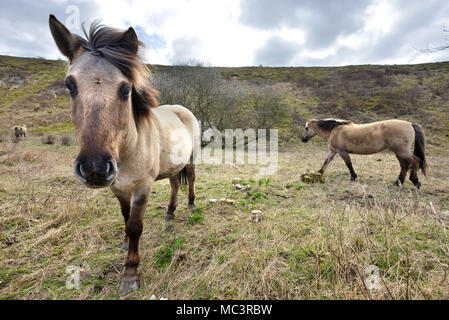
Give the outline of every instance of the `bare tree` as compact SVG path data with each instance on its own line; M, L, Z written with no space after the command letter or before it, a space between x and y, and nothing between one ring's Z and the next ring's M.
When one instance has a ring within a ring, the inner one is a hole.
M232 86L223 79L219 70L202 62L194 60L191 60L158 72L153 75L153 82L160 92L159 99L161 104L180 104L189 108L202 123L203 127L206 129L214 127L220 129L224 128L225 123L229 124L230 111L235 110L237 102L234 93L237 90L231 90Z
M285 117L289 112L287 105L283 102L284 97L279 88L275 85L264 82L251 85L248 88L247 102L251 112L253 113L251 124L254 129L270 129L281 124L287 118Z
M267 129L273 128L284 123L288 117L284 117L290 112L287 106L283 101L284 97L278 86L264 82L249 84L235 80L224 80L218 68L211 67L204 63L192 60L179 65L162 69L153 74L153 82L160 92L160 104L180 104L190 109L201 122L204 130L215 127L219 130L240 128Z
M431 47L427 46L427 48L423 50L421 50L419 51L426 52L430 52L430 53L434 52L441 51L449 49L449 44L445 44L447 45L436 45ZM448 30L445 26L443 29L443 32L449 33L449 28ZM449 42L449 37L445 38L446 42Z

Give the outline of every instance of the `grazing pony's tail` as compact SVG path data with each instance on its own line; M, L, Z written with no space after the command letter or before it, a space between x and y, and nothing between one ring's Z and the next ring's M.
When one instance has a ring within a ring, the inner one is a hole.
M414 155L418 157L420 160L420 165L419 167L424 175L426 176L426 169L427 165L425 157L425 139L424 132L422 128L419 124L412 123L415 133L415 144Z
M179 173L179 178L181 185L181 187L186 187L187 185L187 170L185 166Z

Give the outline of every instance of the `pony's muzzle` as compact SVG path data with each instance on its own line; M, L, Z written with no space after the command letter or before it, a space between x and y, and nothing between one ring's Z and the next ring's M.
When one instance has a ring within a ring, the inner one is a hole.
M311 139L307 136L303 136L301 139L301 141L305 143L309 141L307 140Z
M117 175L118 169L116 161L112 158L105 160L99 156L99 159L91 160L79 157L75 160L74 167L74 173L77 178L87 186L91 188L98 188L105 187L109 186L113 184Z

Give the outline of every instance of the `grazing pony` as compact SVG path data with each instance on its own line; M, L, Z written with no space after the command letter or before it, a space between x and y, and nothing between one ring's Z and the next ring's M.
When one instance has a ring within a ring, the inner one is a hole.
M199 146L200 130L196 117L187 109L178 105L159 106L156 97L157 91L151 87L149 80L149 71L140 58L138 52L141 45L133 28L122 31L100 25L94 22L85 38L71 33L65 26L52 15L49 16L49 24L52 35L59 49L69 60L69 65L65 79L65 83L71 97L72 107L71 117L75 127L79 153L74 163L74 175L89 188L109 187L119 200L125 223L125 238L122 248L128 251L122 280L118 292L123 295L139 287L137 267L140 261L139 242L143 227L143 218L150 191L154 181L166 178L170 179L171 193L170 200L165 220L172 220L178 203L177 195L180 183L189 183L189 209L194 207L195 156Z
M27 137L26 136L27 130L27 126L25 125L21 125L23 126L14 126L13 129L15 138Z
M349 154L372 154L377 153L387 148L394 152L401 166L401 170L398 178L395 183L397 186L403 184L408 170L411 167L410 179L417 188L421 186L417 174L419 167L424 175L426 175L425 142L425 137L422 127L418 124L400 120L390 120L382 121L366 124L356 124L348 120L328 119L322 120L309 120L305 126L305 133L301 139L305 143L310 140L313 136L318 135L327 140L330 151L326 160L321 168L318 172L323 173L328 165L333 159L337 153L343 158L351 174L351 180L356 180L357 176L353 168ZM413 142L415 145L414 154L410 152Z

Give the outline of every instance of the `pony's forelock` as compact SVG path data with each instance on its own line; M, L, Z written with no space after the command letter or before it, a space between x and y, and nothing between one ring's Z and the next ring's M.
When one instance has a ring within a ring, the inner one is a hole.
M92 54L103 58L120 70L130 81L132 85L132 105L134 114L137 120L142 117L149 115L151 108L159 106L156 98L158 93L150 84L150 72L147 66L143 63L141 55L145 45L137 39L133 42L125 41L124 36L125 32L100 24L100 20L95 20L91 25L87 33L83 25L84 38L78 35L78 39L82 48Z

